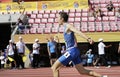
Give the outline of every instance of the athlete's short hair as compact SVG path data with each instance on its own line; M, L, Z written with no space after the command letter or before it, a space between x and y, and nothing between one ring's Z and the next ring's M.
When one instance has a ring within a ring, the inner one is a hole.
M65 12L59 12L59 15L62 16L60 17L64 19L64 22L67 22L68 20L69 15Z

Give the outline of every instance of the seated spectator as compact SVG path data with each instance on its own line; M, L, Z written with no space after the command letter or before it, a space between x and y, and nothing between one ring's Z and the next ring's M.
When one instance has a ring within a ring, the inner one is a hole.
M113 3L112 2L111 0L107 5L106 7L107 7L108 12L111 11L113 11L114 7Z
M17 23L18 27L19 33L23 33L25 28L25 26L23 24L22 20L19 18Z
M100 17L98 16L102 17L102 12L99 6L95 8L94 7L93 16L94 16L96 21L97 17Z

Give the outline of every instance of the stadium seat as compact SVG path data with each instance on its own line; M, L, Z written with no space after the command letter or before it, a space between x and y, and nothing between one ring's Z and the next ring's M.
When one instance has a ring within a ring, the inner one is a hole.
M88 15L89 14L84 12L80 14L82 14L82 17L87 17Z
M82 13L88 13L88 9L82 9Z
M108 16L114 16L114 12L108 12Z
M37 28L30 28L30 33L35 34L37 32Z
M60 33L63 33L64 31L64 27L62 26L61 25L58 29Z
M106 0L100 0L100 4L105 4L106 2Z
M47 23L47 18L43 18L42 20L41 18L41 23Z
M58 27L52 27L52 33L58 33Z
M110 16L109 19L109 21L115 21L116 19L116 17L114 16Z
M87 22L88 20L88 18L86 17L82 17L81 20L83 22Z
M95 25L96 29L97 32L102 32L103 30L102 22L95 22L96 27Z
M31 14L30 18L36 19L34 18L36 18L36 14Z
M45 10L45 14L50 14L52 12L49 10Z
M51 10L51 14L53 14L57 13L57 10Z
M81 22L81 31L83 32L87 32L88 30L87 22Z
M93 17L88 17L88 21L90 22L94 22L95 20L95 18Z
M70 13L75 13L77 11L74 9L70 9L70 11L69 9Z
M104 3L102 4L100 4L100 8L106 8L106 5L108 4Z
M56 17L55 14L54 15L53 13L49 15L51 19L52 18L55 18Z
M103 31L105 32L109 32L110 31L110 27L109 22L103 22Z
M80 24L81 18L79 17L75 17L75 22L79 22Z
M38 14L38 10L34 10L33 13L34 14Z
M40 14L44 14L45 13L44 10L39 10L38 13Z
M95 4L99 4L100 3L99 0L94 0L93 3Z
M81 13L82 12L81 9L76 9L76 13Z
M77 13L79 12L75 13L75 17L79 17L80 18L81 17L81 13Z
M49 18L49 14L43 14L43 18Z
M40 24L40 19L35 19L35 22L33 23Z
M69 13L69 17L75 17L75 13Z
M44 28L37 28L37 33L42 34L44 33Z
M41 14L37 14L37 18L43 18L43 15Z
M74 25L75 28L80 31L80 22L75 22Z
M38 28L38 24L32 24L31 27L34 28Z
M114 32L118 30L118 27L116 26L116 22L110 22L110 27L112 32L113 31Z
M34 23L34 19L29 19L28 22L29 24L33 24Z
M30 32L30 30L28 29L24 29L24 34L29 34Z
M57 23L53 23L53 27L59 27L59 24Z
M51 27L45 27L44 29L44 33L47 34L51 33Z
M105 7L100 9L102 10L100 11L107 12L107 8Z
M69 13L70 12L69 9L66 9L62 11Z
M94 22L88 22L88 31L91 32L95 32L95 26Z
M54 23L54 18L48 18L48 23Z
M104 22L109 20L108 17L109 16L103 16L103 20Z
M69 19L68 17L68 22L73 23L74 21L74 17L70 17Z
M46 26L46 24L44 23L40 23L39 26L39 28L45 28Z
M27 16L28 15L31 15L32 13L32 11L26 11Z
M46 23L46 28L52 28L53 24L51 23Z

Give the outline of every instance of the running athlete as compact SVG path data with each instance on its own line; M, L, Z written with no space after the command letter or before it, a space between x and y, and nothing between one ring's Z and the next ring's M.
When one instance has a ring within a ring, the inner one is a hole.
M99 74L94 71L85 69L81 63L81 58L79 57L80 55L79 49L77 47L77 41L74 35L74 33L76 33L80 35L81 37L85 39L91 44L93 43L93 40L90 38L86 36L86 35L79 31L74 28L73 25L70 24L66 21L68 21L68 17L69 17L67 13L63 12L60 12L58 15L58 20L57 18L59 25L63 25L64 27L64 39L66 44L66 48L67 52L63 55L55 62L51 68L52 68L53 72L53 77L60 77L59 75L59 71L61 67L65 66L67 64L71 61L74 63L75 67L80 74L83 74L95 77L108 77L107 75L103 75Z

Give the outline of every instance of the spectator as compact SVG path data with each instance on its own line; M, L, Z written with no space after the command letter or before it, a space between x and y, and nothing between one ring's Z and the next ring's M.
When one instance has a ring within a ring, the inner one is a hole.
M118 48L118 53L120 53L120 42Z
M52 36L51 36L48 43L47 44L48 53L50 58L50 61L51 67L56 60L57 58L56 49L57 51L57 43Z
M19 37L19 40L16 44L17 49L19 58L19 63L17 67L18 69L20 65L21 65L23 69L25 68L24 65L23 59L22 59L25 54L25 43L23 42L23 38L21 37Z
M35 39L35 43L33 45L33 53L32 51L33 57L33 68L38 68L39 66L39 53L40 47L39 40L37 39Z
M23 26L23 21L19 18L17 23L18 27L18 29L19 33L23 33L25 28L24 24Z
M112 66L108 65L105 54L105 48L111 47L113 45L109 45L107 46L103 43L103 39L101 38L97 41L99 41L98 48L99 60L97 61L101 60L102 63L109 68Z
M9 45L7 45L7 51L6 49L8 58L7 63L8 65L10 62L11 66L11 69L15 68L14 53L15 52L14 49L15 51L15 46L13 44L12 40L9 40ZM11 59L11 60L10 61L10 59Z
M113 3L112 2L111 0L106 6L108 11L109 13L109 11L113 11L114 7Z
M4 52L0 51L0 68L4 68L5 62L6 64L6 59L4 55Z
M88 66L92 66L93 64L93 59L94 55L90 52L92 52L92 49L90 49L86 52L87 60L87 64Z
M66 51L65 46L62 46L61 54L63 55Z

